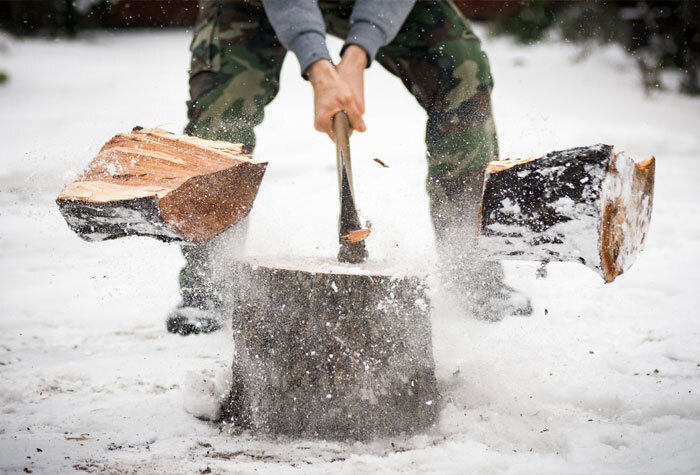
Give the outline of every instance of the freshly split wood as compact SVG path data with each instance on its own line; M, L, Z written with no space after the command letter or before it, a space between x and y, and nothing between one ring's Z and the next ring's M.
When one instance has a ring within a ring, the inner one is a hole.
M71 228L86 241L98 241L132 235L146 235L165 241L180 241L203 242L209 240L240 220L250 212L267 164L253 160L243 152L241 145L174 134L158 129L144 129L136 126L130 133L117 135L107 142L77 180L64 187L57 200L62 214Z
M651 217L653 197L655 162L654 157L637 163L622 153L615 153L613 146L600 144L549 153L542 158L497 161L489 163L486 170L478 243L478 247L490 258L541 261L576 261L588 266L609 282L630 268L644 245Z
M630 268L643 247L650 222L653 198L655 161L653 157L637 163L609 145L599 144L553 152L539 158L493 161L486 166L480 224L474 237L465 236L464 246L473 248L475 241L486 258L540 261L576 261L588 266L609 282ZM78 179L64 187L57 200L61 212L71 228L85 240L98 241L132 235L146 235L165 241L205 242L232 226L250 212L268 163L254 160L238 145L137 127L130 133L117 135L106 143ZM368 237L357 230L350 230L344 238L355 241Z

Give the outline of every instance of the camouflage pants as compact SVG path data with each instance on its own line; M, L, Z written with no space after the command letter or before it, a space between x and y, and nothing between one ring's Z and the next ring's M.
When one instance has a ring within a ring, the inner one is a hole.
M446 248L453 235L464 235L464 229L472 229L479 206L484 165L497 156L497 139L490 98L493 82L487 57L469 23L450 1L418 1L394 40L379 50L376 59L386 70L400 78L428 114L426 137L429 170L427 185L439 247ZM202 3L191 47L189 121L185 133L199 137L243 143L251 153L255 146L254 128L263 121L265 107L278 94L280 73L286 50L279 42L259 2L209 0ZM197 294L207 292L199 281L207 274L206 249L184 251L188 264L180 276L186 303L190 294L198 302ZM329 34L346 38L353 1L320 1L319 5Z

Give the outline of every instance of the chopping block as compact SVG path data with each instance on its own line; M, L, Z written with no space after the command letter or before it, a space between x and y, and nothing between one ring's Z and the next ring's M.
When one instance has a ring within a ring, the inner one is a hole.
M232 305L234 352L232 388L225 410L228 421L257 433L341 440L414 433L430 426L436 420L440 398L434 371L428 291L423 278L403 274L380 262L353 265L322 258L251 258L237 262L228 302Z

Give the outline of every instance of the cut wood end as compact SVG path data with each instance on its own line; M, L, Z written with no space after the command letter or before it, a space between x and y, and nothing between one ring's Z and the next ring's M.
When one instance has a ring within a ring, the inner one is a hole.
M601 236L600 240L602 273L606 282L613 282L615 278L629 269L642 249L646 239L651 217L655 172L655 161L654 157L636 163L622 154L615 154L611 159L606 178L603 184Z
M203 242L217 235L249 213L255 199L268 162L252 160L250 156L243 153L242 145L175 134L156 128L136 128L129 133L117 134L109 140L77 179L63 188L56 201L70 227L82 237L94 240L102 240L134 234L142 234L169 241L174 239Z
M358 242L364 241L371 233L371 229L367 228L362 229L354 230L349 231L347 235L341 236L341 238L353 243Z
M655 157L653 156L645 160L635 163L636 168L641 172L654 174L655 168Z
M265 171L266 164L241 164L241 165L209 174L191 178L159 202L161 217L189 241L196 243L204 243L239 221L251 211L257 192Z

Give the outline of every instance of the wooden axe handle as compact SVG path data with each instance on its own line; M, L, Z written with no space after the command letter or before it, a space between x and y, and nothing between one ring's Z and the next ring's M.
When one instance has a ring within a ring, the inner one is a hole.
M333 118L333 127L335 138L336 148L337 170L338 174L339 190L342 200L342 170L345 169L353 199L354 201L354 191L352 177L351 159L349 141L349 131L350 127L348 117L344 111L338 111Z
M367 257L366 247L363 241L355 242L350 242L347 237L351 231L359 230L361 226L357 212L355 203L349 142L349 121L345 112L341 111L335 114L333 118L333 126L336 144L336 159L337 163L340 204L339 231L339 241L340 247L337 259L342 262L357 263L365 261Z

